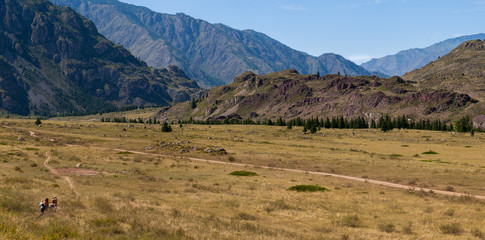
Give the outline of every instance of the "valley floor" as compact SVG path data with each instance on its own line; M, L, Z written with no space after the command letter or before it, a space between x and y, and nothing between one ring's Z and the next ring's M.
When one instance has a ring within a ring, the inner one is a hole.
M484 134L459 134L426 131L400 130L384 133L374 130L323 130L316 134L303 135L300 127L289 130L283 127L222 125L218 126L195 125L173 126L174 132L162 133L158 125L105 123L84 121L46 121L40 126L36 126L33 120L2 119L0 125L0 238L13 239L290 239L485 239L484 201L467 195L461 197L441 195L439 191L485 196L485 153ZM38 204L44 198L59 197L59 209L40 215ZM331 191L313 193L288 191L290 187L303 184L323 186ZM373 180L397 184L416 189L424 188L435 190L430 192L394 188L372 184ZM231 176L230 172L243 170L255 172L257 176ZM318 173L329 173L354 177L359 181L334 177ZM82 168L76 168L77 163L82 163Z

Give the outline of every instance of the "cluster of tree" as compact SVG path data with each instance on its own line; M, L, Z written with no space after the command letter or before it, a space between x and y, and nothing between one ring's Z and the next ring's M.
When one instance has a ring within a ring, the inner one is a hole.
M438 119L432 121L430 120L419 120L409 119L405 115L393 118L388 115L380 117L376 122L373 118L370 122L363 117L350 118L346 118L342 116L338 117L315 118L303 119L299 117L291 120L285 120L281 117L277 118L276 121L269 119L258 120L246 119L227 119L221 120L211 119L203 121L196 121L191 118L185 121L179 121L178 124L198 124L213 125L232 124L255 125L285 126L289 129L295 126L303 127L304 132L310 131L312 133L318 132L321 128L334 129L362 129L371 128L380 129L384 132L390 131L394 129L415 129L420 130L443 131L472 132L474 131L471 117L464 117L455 122L455 124L443 122Z
M122 112L140 109L160 108L161 106L152 105L154 106L133 106L117 107L109 104L101 105L92 105L91 107L81 111L61 112L57 113L53 113L48 107L43 110L39 110L37 109L33 110L33 115L43 116L48 118L55 117L79 116L111 113ZM70 108L73 109L72 105Z
M157 121L156 118L145 120L140 117L135 119L127 119L126 117L122 117L106 118L102 117L101 120L101 122L106 122L125 123L137 123L156 124L160 124L160 121Z

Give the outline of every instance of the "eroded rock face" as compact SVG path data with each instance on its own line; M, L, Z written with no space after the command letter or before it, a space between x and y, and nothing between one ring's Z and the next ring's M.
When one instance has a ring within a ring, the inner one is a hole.
M190 99L190 94L200 90L195 81L188 79L180 68L173 66L168 69L153 69L134 57L125 49L110 42L100 35L92 22L79 15L69 8L60 8L45 0L0 0L0 55L4 56L3 67L13 75L1 74L0 84L2 108L10 111L16 108L22 108L15 112L25 114L31 113L44 115L52 113L96 111L105 108L111 108L115 105L167 105L174 100L183 101Z

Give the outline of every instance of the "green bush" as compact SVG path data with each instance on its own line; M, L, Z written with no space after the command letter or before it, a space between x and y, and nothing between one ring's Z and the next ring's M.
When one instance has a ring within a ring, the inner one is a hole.
M421 153L424 154L432 155L437 154L438 154L438 153L431 150L430 150L426 152Z
M330 190L324 187L319 186L315 185L298 185L288 188L288 190L300 192L308 192L325 191L330 191Z
M231 172L230 175L237 176L258 176L258 174L253 172L247 171L233 171L235 172Z

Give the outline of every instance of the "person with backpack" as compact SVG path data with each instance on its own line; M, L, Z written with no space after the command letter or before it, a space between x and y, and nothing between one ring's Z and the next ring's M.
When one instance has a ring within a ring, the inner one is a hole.
M46 208L45 202L43 201L41 201L40 204L40 210L41 214L43 214Z

